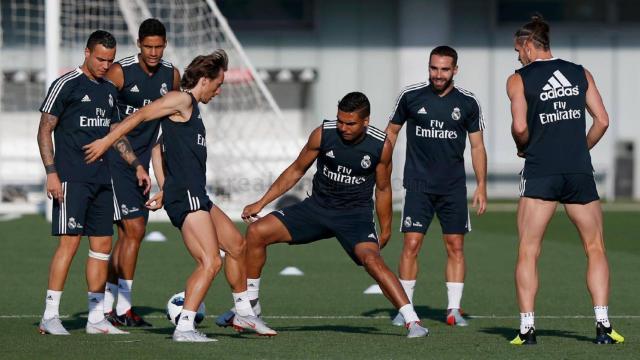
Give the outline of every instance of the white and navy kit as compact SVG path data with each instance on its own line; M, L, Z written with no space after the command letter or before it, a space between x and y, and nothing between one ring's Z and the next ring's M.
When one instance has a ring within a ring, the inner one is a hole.
M207 158L206 133L197 102L189 92L192 102L192 113L190 119L186 122L175 122L168 118L162 119L162 146L166 175L164 187L164 207L173 225L180 228L188 214L199 210L209 211L213 205L206 192L206 164Z
M566 203L576 203L585 204L599 199L594 181L592 164L586 138L586 125L585 112L588 83L583 66L555 58L547 60L538 60L516 71L522 78L527 106L527 122L529 134L529 142L524 150L525 158L525 165L521 175L520 192L521 196Z
M132 114L136 111L161 97L173 88L174 67L171 63L162 60L155 71L150 75L145 72L140 65L138 55L132 55L116 62L122 67L124 80L123 87L118 93L117 104L123 119ZM110 163L115 199L114 221L129 219L143 216L146 220L148 213L145 203L148 199L148 195L143 194L144 188L139 186L135 174L135 169L128 165L118 153L110 157ZM151 154L151 150L155 143L160 125L160 121L148 121L140 124L126 136L129 141L136 156L148 173Z
M313 179L312 195L300 203L272 212L287 228L292 238L291 245L304 244L327 238L336 237L344 249L357 264L361 265L355 255L355 246L362 242L379 242L373 218L373 196L376 168L380 160L386 136L384 132L372 126L368 127L363 138L356 143L345 143L339 134L336 121L323 121L320 150L316 163L317 169Z
M108 163L102 158L91 164L86 164L83 146L103 137L108 134L111 122L119 117L116 103L117 89L110 83L101 79L92 80L85 75L79 67L57 79L53 82L43 103L40 108L41 112L50 114L58 118L58 124L54 130L55 150L54 162L62 184L64 200L61 204L57 200L53 200L53 235L74 235L105 236L112 235L113 197L109 167Z
M419 83L406 88L398 98L390 119L391 123L401 125L406 123L407 145L403 182L406 191L404 202L402 232L426 232L435 214L437 214L445 234L464 233L470 230L466 193L466 178L464 166L464 154L467 134L484 130L485 124L480 105L476 97L470 92L457 86L441 98L428 83Z

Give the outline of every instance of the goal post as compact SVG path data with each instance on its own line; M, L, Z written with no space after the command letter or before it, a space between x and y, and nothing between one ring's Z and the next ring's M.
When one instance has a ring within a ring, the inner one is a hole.
M107 30L115 36L118 42L117 59L139 52L136 45L138 27L145 18L154 17L163 22L167 29L168 44L163 57L182 71L196 55L211 53L219 47L229 54L229 66L221 94L208 104L200 104L207 135L207 188L214 202L234 218L238 218L243 206L257 199L296 156L304 141L299 124L284 122L280 109L224 17L213 0L10 0L12 14L29 35L29 52L22 52L25 58L36 60L27 65L29 73L46 74L46 81L40 85L41 91L28 100L33 104L39 103L51 81L82 63L84 46L90 33L97 29ZM29 109L37 117L37 107ZM43 172L39 181L45 180Z

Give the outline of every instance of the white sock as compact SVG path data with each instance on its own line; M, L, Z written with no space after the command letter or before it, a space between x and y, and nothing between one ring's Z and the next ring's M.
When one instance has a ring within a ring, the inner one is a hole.
M601 323L607 328L611 326L608 317L608 306L594 306L594 309L596 321Z
M403 306L399 309L399 311L402 315L404 319L406 324L417 321L420 321L414 309L413 305L410 303Z
M194 324L195 317L197 312L193 311L185 310L183 309L180 315L180 317L177 326L177 330L182 331L190 331L195 329Z
M415 278L414 280L407 280L399 279L400 282L410 302L413 303L413 295L415 287L416 282Z
M112 311L113 309L113 305L115 301L115 299L118 295L118 286L119 285L108 282L107 281L105 289L104 306L104 313L108 313Z
M50 319L54 317L59 316L59 307L62 291L47 290L46 294L45 303L45 309L43 317L45 319Z
M259 298L259 296L260 278L254 279L247 278L247 293L250 301L251 300L255 300Z
M131 308L132 300L132 295L131 295L133 280L118 279L118 298L116 307L116 311L117 315L123 315Z
M97 323L104 319L104 293L88 292L88 307L89 311L88 316L88 321L92 323Z
M239 293L232 293L233 298L235 306L235 311L237 315L244 316L255 316L254 312L251 305L247 292L246 291Z
M464 283L452 282L446 282L447 291L448 299L448 304L447 309L460 309L460 304L463 291Z
M247 292L250 303L253 311L256 316L261 316L261 306L259 302L259 296L260 278L255 279L251 279L247 278Z
M525 333L531 328L535 328L534 323L535 313L533 312L529 312L525 313L520 313L521 322L520 323L520 333L524 334Z

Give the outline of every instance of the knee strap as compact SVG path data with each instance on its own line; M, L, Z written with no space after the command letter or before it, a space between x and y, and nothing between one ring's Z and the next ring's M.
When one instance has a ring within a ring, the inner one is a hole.
M110 257L110 254L106 254L92 251L93 250L89 250L88 256L91 258L98 259L96 260L108 261Z

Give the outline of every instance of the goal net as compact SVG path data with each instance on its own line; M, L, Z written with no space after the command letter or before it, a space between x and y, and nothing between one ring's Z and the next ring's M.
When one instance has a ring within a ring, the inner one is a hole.
M2 28L22 34L22 41L15 41L15 47L25 53L24 72L42 77L46 59L58 58L58 76L83 62L83 50L90 33L98 28L110 31L118 40L117 59L137 53L136 42L139 24L146 18L155 17L164 23L167 29L168 46L163 58L173 63L181 72L196 55L211 53L214 49L222 48L229 54L230 63L221 94L206 105L200 105L207 132L207 146L208 150L207 177L208 189L216 202L232 216L237 217L242 206L255 200L296 155L302 143L296 126L284 123L279 108L253 67L226 21L212 0L65 0L57 1L11 0L9 9L3 9L11 18L11 26ZM59 3L59 44L57 54L43 52L45 40L45 15L51 3ZM25 94L32 111L36 111L46 88L42 83L36 85L41 91L36 94ZM30 139L35 143L35 127Z

